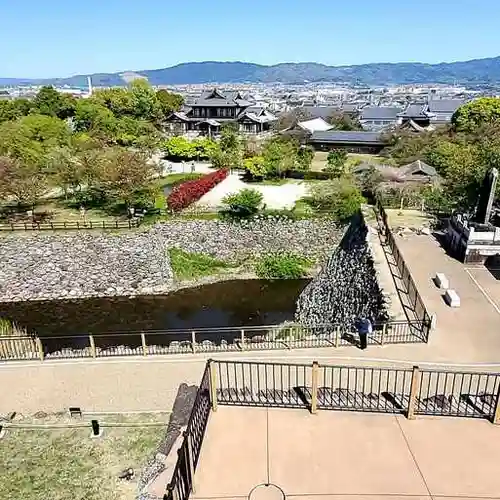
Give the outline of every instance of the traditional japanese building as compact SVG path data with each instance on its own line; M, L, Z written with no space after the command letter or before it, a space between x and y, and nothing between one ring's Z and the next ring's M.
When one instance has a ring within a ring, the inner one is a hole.
M231 122L238 124L241 133L257 134L269 131L272 123L276 118L273 114L261 107L256 106L242 97L239 91L223 91L214 89L205 92L196 100L180 112L173 113L166 121L166 129L173 133L182 134L193 131L212 136L218 134L222 125Z

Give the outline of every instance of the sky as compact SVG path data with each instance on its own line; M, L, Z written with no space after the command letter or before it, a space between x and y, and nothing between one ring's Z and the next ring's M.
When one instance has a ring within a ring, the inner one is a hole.
M500 56L500 0L259 0L243 1L231 0L94 0L76 1L46 0L0 0L0 77L38 78L71 76L77 74L163 68L184 62L213 60L220 61L241 61L271 64L282 62L317 62L333 65L412 61L435 63Z

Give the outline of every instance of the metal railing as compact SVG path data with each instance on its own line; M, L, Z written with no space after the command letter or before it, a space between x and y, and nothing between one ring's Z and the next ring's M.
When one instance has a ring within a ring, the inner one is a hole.
M175 330L132 332L112 332L105 334L96 334L65 336L22 337L18 336L0 336L0 360L31 360L87 358L99 358L121 356L138 356L253 351L304 348L338 347L356 345L358 341L357 333L334 325L307 327L294 324L280 325L236 327L204 328L193 330ZM391 321L374 325L373 332L368 337L368 345L376 345L424 342L427 337L429 325L419 320L413 321Z
M410 419L417 415L431 415L485 418L496 421L500 419L499 405L500 374L492 373L421 370L416 366L412 368L392 368L322 365L316 362L312 364L295 364L237 361L211 361L213 383L216 388L217 404L224 405L306 408L314 412L319 409L332 410L343 410L406 414Z
M386 241L389 246L395 261L397 268L410 301L412 309L415 315L416 319L427 325L426 337L424 341L427 342L431 322L431 318L419 293L416 285L407 265L402 256L389 225L386 211L378 200L376 208L382 220L382 228Z
M139 227L141 223L141 218L135 218L123 221L104 221L106 220L98 221L73 221L23 222L0 223L0 231L32 231L55 230L90 230L99 229L103 230L124 229L130 229Z
M320 365L316 361L311 364L294 364L236 361L219 361L209 360L206 365L182 445L178 451L178 460L164 499L169 500L188 500L191 493L195 491L194 478L211 409L216 412L218 405L294 408L305 408L315 413L319 410L342 410L396 414L404 414L411 420L417 415L432 415L485 418L500 424L500 374L430 370L421 370L416 365L412 368L390 368Z
M203 440L208 422L211 407L210 390L210 365L207 363L194 403L181 446L178 450L178 459L173 473L172 478L167 487L167 494L163 497L173 500L187 499L189 495L194 489L194 473L198 464Z

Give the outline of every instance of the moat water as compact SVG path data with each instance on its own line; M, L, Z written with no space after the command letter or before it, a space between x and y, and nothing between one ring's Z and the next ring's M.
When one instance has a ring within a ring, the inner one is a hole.
M165 295L153 296L123 297L31 302L0 303L0 316L11 320L31 333L35 333L41 337L58 337L107 333L106 338L101 340L103 344L112 345L116 342L110 337L117 333L179 329L187 332L175 334L181 340L190 338L189 330L201 328L252 326L277 324L294 319L297 298L309 280L233 280L185 289ZM82 347L77 339L61 339L43 341L53 351L65 347ZM172 340L171 335L155 337L158 344ZM131 343L137 344L139 335L130 335ZM128 343L121 338L121 344Z

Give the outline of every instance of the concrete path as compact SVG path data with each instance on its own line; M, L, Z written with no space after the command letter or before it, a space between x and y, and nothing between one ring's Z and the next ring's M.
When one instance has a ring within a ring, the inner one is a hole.
M282 489L287 498L316 499L320 496L329 499L435 498L500 498L500 485L497 474L500 467L500 449L497 445L500 435L500 428L485 421L445 418L423 418L413 421L397 416L323 411L314 416L302 410L219 407L218 411L211 414L195 479L195 499L247 498L251 490L258 485L270 483Z

